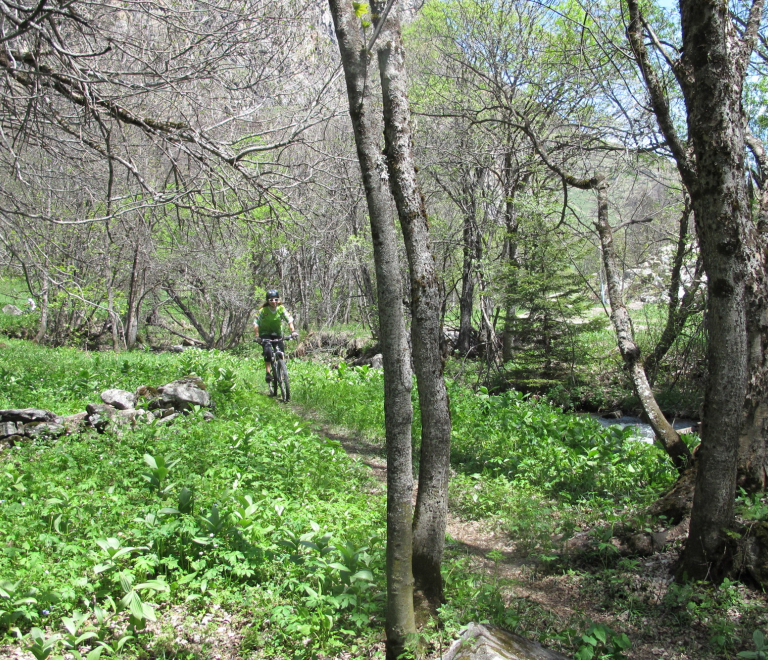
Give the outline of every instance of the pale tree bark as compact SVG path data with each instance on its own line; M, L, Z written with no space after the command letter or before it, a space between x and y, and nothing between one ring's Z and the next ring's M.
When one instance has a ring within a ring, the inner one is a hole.
M43 269L41 279L41 285L39 302L40 314L40 318L38 326L38 331L35 337L34 341L39 344L43 342L47 333L49 309L49 281L47 269Z
M617 337L619 350L631 378L635 392L640 400L644 412L657 438L679 471L683 471L692 461L690 450L664 415L659 407L647 378L641 355L640 349L635 340L631 319L623 300L620 272L613 237L613 231L609 221L608 212L607 183L603 176L597 176L598 181L596 186L598 205L596 228L600 239L611 311L611 319Z
M598 199L597 219L595 225L600 240L611 310L611 320L616 334L619 351L630 375L634 390L657 438L678 470L682 472L693 462L690 451L659 408L645 372L640 349L635 340L630 315L623 301L620 273L613 238L613 230L609 222L607 193L608 185L604 175L597 173L589 179L582 179L567 173L548 157L527 121L522 128L531 141L534 149L546 166L560 177L565 185L584 190L596 190Z
M739 440L739 453L737 473L737 485L752 493L765 490L768 483L768 283L766 279L768 271L768 158L763 144L754 136L747 132L745 140L757 163L757 172L752 175L758 189L755 218L757 230L752 262L755 266L749 270L746 282L747 301L748 363L749 377Z
M125 328L125 341L126 347L129 351L135 347L138 335L139 315L139 302L142 296L142 288L140 271L140 255L141 251L139 238L137 236L134 252L129 283Z
M680 568L689 578L719 580L729 571L731 560L727 531L734 521L734 504L741 424L743 420L750 364L747 337L749 295L745 281L764 264L749 212L744 169L745 134L741 98L748 62L762 15L764 0L754 0L743 39L736 34L727 3L710 0L681 0L682 58L673 62L654 35L650 35L672 68L685 100L688 135L688 144L683 143L676 132L665 93L645 47L645 23L636 0L627 0L630 17L627 34L645 82L656 118L691 198L709 291L707 315L709 336L707 349L708 379L704 397L702 435L690 529Z
M399 20L392 11L382 24L383 2L373 2L374 26L381 29L377 49L383 101L386 153L390 185L395 200L408 258L411 285L412 341L414 364L417 379L422 427L418 492L413 527L413 569L416 585L434 608L444 601L441 566L447 520L451 422L440 348L441 299L424 200L417 179L413 153L404 56Z
M380 340L383 355L387 452L387 605L386 617L387 658L393 660L402 654L415 630L413 603L412 545L412 491L413 487L411 445L412 406L410 396L412 386L409 356L402 303L402 291L395 229L389 210L389 197L377 139L378 125L375 119L369 70L369 55L362 39L360 22L350 0L329 0L345 75L350 113L370 219L378 293Z

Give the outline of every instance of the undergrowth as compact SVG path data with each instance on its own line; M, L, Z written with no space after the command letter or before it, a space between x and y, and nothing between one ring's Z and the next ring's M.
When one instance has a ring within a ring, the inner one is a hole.
M44 407L61 414L82 410L107 387L157 386L192 372L202 376L214 394L216 419L204 423L200 410L168 427L143 424L51 440L29 440L3 453L0 486L0 633L22 639L20 643L40 659L66 650L93 658L105 653L139 658L153 643L152 622L179 605L202 615L218 605L249 622L245 652L273 656L309 657L366 642L379 630L382 612L384 499L366 493L367 473L348 459L338 442L314 435L294 414L259 393L260 366L219 353L91 355L71 350L52 350L12 341L3 351L1 407Z
M184 632L184 621L207 622L225 611L239 639L231 655L244 658L364 657L381 638L384 607L384 499L373 493L368 470L347 457L340 443L317 434L287 408L264 395L263 362L254 351L114 354L43 348L9 339L2 350L0 407L42 407L64 414L82 411L104 389L159 385L192 372L202 377L213 394L216 418L206 423L198 410L169 427L141 424L49 440L30 440L2 453L0 489L0 633L41 660L68 653L72 658L210 658L220 652ZM627 657L634 636L655 625L707 640L690 658L733 657L765 623L764 609L738 585L652 586L639 559L618 556L611 534L673 481L674 473L663 453L583 416L567 415L544 400L509 392L496 397L449 382L453 425L450 505L454 514L507 533L533 581L559 575L605 608L605 620L594 621L576 611L566 617L519 593L521 585L498 570L506 558L496 550L486 557L496 567L489 574L464 547L449 540L443 568L448 602L441 610L442 628L423 631L435 650L468 621L488 621L579 657ZM327 422L383 443L382 371L342 364L335 369L293 360L289 364L294 399ZM592 552L580 565L564 561L568 539L587 534ZM418 396L414 389L414 434L418 456Z

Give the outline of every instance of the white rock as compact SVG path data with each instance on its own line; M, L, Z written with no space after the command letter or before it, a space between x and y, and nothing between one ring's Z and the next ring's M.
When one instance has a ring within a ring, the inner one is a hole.
M133 393L119 389L110 389L101 393L101 399L105 404L110 405L119 410L129 410L134 408L136 403L136 397Z

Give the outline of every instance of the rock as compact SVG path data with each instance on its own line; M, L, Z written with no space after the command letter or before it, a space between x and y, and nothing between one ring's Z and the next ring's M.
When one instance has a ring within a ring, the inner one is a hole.
M101 393L101 399L106 404L112 406L118 410L125 410L134 409L137 398L135 394L121 389L110 389Z
M64 435L66 432L66 428L61 424L46 422L33 422L24 425L24 434L33 437L58 437Z
M202 379L196 376L188 376L162 386L158 390L160 397L159 407L164 408L168 408L172 407L181 411L191 409L195 404L204 407L210 407L211 403L211 398Z
M88 416L88 412L81 412L73 415L65 416L62 420L62 424L65 429L67 434L71 434L79 432L86 421Z
M2 308L2 313L10 315L19 316L23 314L22 310L15 306L16 305L8 304Z
M14 422L0 422L0 438L8 437L15 435L19 433L23 433L23 424L18 424L18 425Z
M155 424L157 426L167 425L173 422L181 413L178 412L164 417L156 421Z
M109 423L115 415L116 409L110 405L104 404L97 404L89 403L86 408L88 423L95 428L98 432L103 433L106 429Z
M44 422L61 423L62 418L50 411L42 409L27 408L25 409L4 409L0 410L0 421L7 422L20 422L24 423L39 422Z
M158 396L158 390L155 388L150 386L142 385L137 388L134 394L137 401L141 398L148 399L146 400L152 399Z
M214 414L210 411L205 411L203 414L203 420L206 421L211 421L215 418Z
M379 369L383 367L383 358L382 354L375 354L371 359L371 367Z
M21 435L13 435L0 439L0 448L5 447L12 448L24 441L25 437Z
M474 623L470 623L460 636L442 657L441 660L569 660L566 656L547 649L518 635L497 628Z
M634 554L641 556L650 556L653 552L653 541L649 533L640 532L630 537L628 544L630 551Z

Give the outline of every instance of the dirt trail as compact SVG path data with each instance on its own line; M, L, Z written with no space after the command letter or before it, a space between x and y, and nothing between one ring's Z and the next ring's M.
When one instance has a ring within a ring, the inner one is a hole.
M706 632L689 629L685 643L681 644L679 628L668 627L662 616L637 617L632 611L618 612L606 598L606 594L597 589L580 572L566 571L560 574L545 574L537 570L537 563L505 533L494 529L488 522L464 520L449 512L447 532L451 540L446 547L446 557L464 556L468 561L467 571L486 576L489 582L496 580L500 583L506 606L523 614L522 618L537 623L530 628L541 631L542 620L546 619L551 630L558 633L568 629L585 629L585 622L604 623L615 630L628 634L633 645L626 655L631 660L698 660L717 657L709 652ZM383 493L386 488L386 461L383 447L367 440L355 438L320 424L311 412L295 407L297 414L313 422L316 432L340 442L349 456L369 467L379 485L377 489ZM676 549L639 559L641 575L631 589L643 594L643 599L655 603L661 612L677 553ZM587 542L587 532L581 532L574 537L583 541ZM433 660L441 655L437 651L429 656Z

